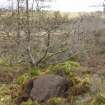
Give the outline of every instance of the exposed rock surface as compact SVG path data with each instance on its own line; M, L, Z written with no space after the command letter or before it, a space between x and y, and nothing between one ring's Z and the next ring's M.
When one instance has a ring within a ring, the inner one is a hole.
M35 80L33 80L33 87L31 91L30 95L33 100L33 101L37 101L36 100L41 102L45 101L50 98L58 96L62 96L60 97L64 96L62 97L66 96L68 88L68 84L69 84L67 80L64 78L60 76L56 75L50 75L52 74L48 75L41 76Z

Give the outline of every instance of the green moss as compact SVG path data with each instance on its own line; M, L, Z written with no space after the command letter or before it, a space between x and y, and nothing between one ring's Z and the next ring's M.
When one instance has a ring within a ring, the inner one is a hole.
M36 68L35 70L35 68L31 68L31 71L30 69L29 73L31 77L39 76L40 74L40 69Z
M37 67L36 69L34 68L30 68L29 71L18 77L16 81L17 84L21 85L25 83L29 80L32 79L32 78L40 75L40 71Z
M72 61L68 60L69 61L65 61L65 62L54 65L50 65L49 68L49 69L51 72L56 74L63 73L67 75L73 74L72 73L75 69L76 71L76 68L80 67L80 64L77 62Z
M26 73L23 74L23 75L17 78L16 83L20 85L22 85L27 81L30 79L31 79L31 78L30 74Z
M48 102L49 105L60 105L64 103L65 99L59 97L56 97L49 99Z
M30 99L27 101L22 103L21 105L41 105L37 102L38 101L34 102Z

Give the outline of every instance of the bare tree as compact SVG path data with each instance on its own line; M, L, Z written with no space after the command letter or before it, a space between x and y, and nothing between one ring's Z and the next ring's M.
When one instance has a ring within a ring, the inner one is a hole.
M11 64L14 63L23 63L21 62L27 63L31 63L34 67L39 66L42 62L46 61L46 60L54 55L58 54L58 52L62 52L60 50L53 54L49 56L49 52L51 45L51 39L53 32L54 32L58 29L61 24L65 22L62 17L58 12L55 12L53 16L50 16L49 12L41 10L39 11L31 10L30 10L31 8L29 6L29 0L24 0L21 2L21 0L17 0L17 8L16 15L10 17L5 19L3 22L3 30L5 31L9 30L9 34L11 34L13 35L10 35L10 39L8 39L8 43L10 42L11 44L12 45L6 44L7 49L8 49L5 54L3 53L4 54L3 57L6 57ZM24 3L23 8L23 10L21 10L21 3L23 3ZM31 11L34 13L33 15L33 19L31 16ZM11 33L9 29L11 24ZM5 56L6 54L8 57L8 58ZM39 50L38 52L35 50ZM43 2L45 1L40 1ZM43 37L44 35L44 39ZM4 27L5 26L7 27Z
M103 5L103 11L105 14L105 0L104 0Z

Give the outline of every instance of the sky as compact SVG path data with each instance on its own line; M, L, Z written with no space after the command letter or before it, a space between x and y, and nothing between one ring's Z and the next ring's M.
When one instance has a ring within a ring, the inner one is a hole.
M64 11L69 12L85 12L98 11L102 11L103 9L102 4L103 6L103 0L56 0L56 2L53 2L51 5L51 9L56 10ZM0 0L0 8L3 7L3 8L8 7L9 2L6 1L8 0Z
M53 4L53 9L55 6L55 9L59 10L59 9L63 11L72 11L76 12L81 11L88 11L86 12L91 11L95 11L102 10L104 9L100 6L103 5L103 0L58 0L55 4L54 6ZM98 7L95 6L98 5Z

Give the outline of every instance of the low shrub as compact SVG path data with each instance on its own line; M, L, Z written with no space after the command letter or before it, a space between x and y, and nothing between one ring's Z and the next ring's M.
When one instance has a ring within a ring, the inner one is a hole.
M77 69L76 68L80 67L80 64L77 62L72 61L68 60L69 61L65 61L65 62L53 65L50 65L49 68L50 72L55 73L53 74L64 75L72 75L73 71Z
M27 73L24 73L23 75L17 78L16 83L20 85L22 85L27 81L30 79L31 79L31 75Z
M104 93L100 93L96 95L93 99L91 103L91 105L105 105L105 93L103 92Z

